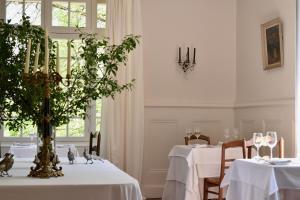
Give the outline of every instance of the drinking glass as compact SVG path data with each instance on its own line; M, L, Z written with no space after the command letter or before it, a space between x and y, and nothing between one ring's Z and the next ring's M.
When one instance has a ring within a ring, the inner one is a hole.
M199 128L195 128L194 130L194 134L195 134L197 138L201 135L200 129Z
M239 137L239 129L238 128L234 128L233 131L233 133L234 139L238 139Z
M230 129L229 128L225 128L224 130L224 134L225 142L227 142L230 136Z
M267 145L270 149L270 158L271 160L273 156L272 151L275 146L276 146L277 142L277 133L273 131L270 131L266 132L266 143Z
M262 133L253 133L253 143L257 150L257 154L254 158L258 159L260 158L259 153L259 149L261 146L263 142L263 140L264 138Z
M192 129L186 129L186 134L189 139L190 139L191 135L193 134Z

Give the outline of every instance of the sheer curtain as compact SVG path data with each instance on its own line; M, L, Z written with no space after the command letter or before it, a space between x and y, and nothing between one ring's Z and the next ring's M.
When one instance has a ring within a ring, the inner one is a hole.
M103 101L101 133L104 135L102 146L103 155L116 165L140 181L142 168L143 149L144 129L144 106L143 71L142 46L142 40L136 49L130 54L127 66L121 66L117 75L117 80L121 83L129 82L130 80L135 79L134 88L130 91L125 91L116 96L114 100L110 99L104 99ZM107 0L107 34L112 44L119 44L125 36L131 34L138 35L142 35L141 18L140 0Z

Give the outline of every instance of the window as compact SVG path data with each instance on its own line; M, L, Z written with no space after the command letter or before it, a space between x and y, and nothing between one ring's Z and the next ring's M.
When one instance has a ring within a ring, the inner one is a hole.
M106 3L104 1L100 1L98 0L97 5L97 28L105 28L106 26Z
M71 2L57 1L53 1L52 4L52 26L74 27L78 26L79 27L86 27L86 19L87 15L86 8L86 3L82 2Z
M32 134L35 134L37 132L37 128L29 123L25 126L20 128L20 130L18 131L11 131L7 128L5 122L4 124L4 137L29 137L31 133Z
M12 24L19 23L22 18L22 14L23 16L24 14L30 17L30 22L35 25L41 25L41 0L7 0L6 3L6 21L10 20Z
M47 27L51 38L59 44L60 50L60 59L61 73L62 77L66 77L67 61L67 43L70 39L74 40L75 51L79 45L78 34L76 31L76 27L84 28L85 31L97 33L103 35L106 24L106 0L6 0L4 5L0 3L0 11L5 10L5 21L12 23L19 23L23 14L29 16L32 24ZM88 132L93 131L100 130L101 120L101 100L97 100L96 102L93 101L88 112L89 117L85 120L75 116L71 119L69 123L65 125L56 128L56 134L57 138L70 137L88 138ZM29 137L31 133L36 133L36 128L31 125L25 125L18 131L10 131L4 126L0 132L0 136L9 137ZM75 55L73 48L71 54ZM75 58L72 63L76 62Z

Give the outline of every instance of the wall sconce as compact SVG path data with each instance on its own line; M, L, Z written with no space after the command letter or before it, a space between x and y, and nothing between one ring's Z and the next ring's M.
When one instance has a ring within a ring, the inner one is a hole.
M179 47L179 58L178 62L179 66L181 66L184 72L187 72L188 70L192 70L194 67L196 63L195 59L196 53L196 48L194 48L193 55L193 60L194 61L190 62L190 58L189 47L187 47L186 59L182 62L181 57L181 47Z

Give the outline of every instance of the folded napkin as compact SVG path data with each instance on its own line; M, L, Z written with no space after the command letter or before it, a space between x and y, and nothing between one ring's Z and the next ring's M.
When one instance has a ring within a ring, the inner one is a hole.
M285 165L290 163L292 161L288 159L269 159L271 160L267 160L266 162L272 165Z
M206 144L192 144L189 146L192 146L192 148L201 148L209 146Z

